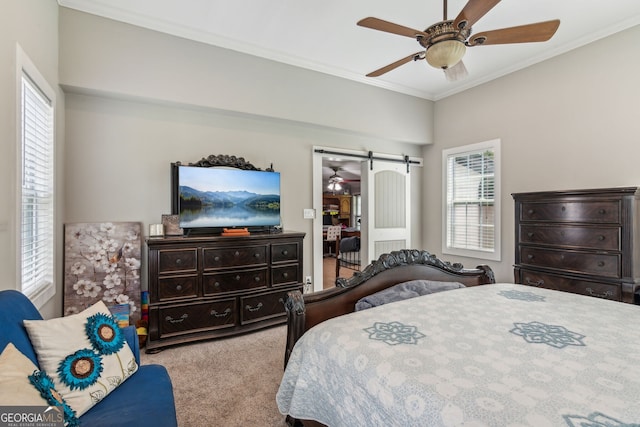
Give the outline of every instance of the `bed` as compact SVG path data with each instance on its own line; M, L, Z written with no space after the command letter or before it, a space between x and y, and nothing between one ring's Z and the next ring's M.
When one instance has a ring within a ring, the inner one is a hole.
M640 307L581 295L506 283L495 284L489 267L466 270L461 266L444 263L428 253L417 251L402 251L384 256L338 288L322 294L291 295L287 303L289 314L289 328L285 371L276 399L280 410L292 422L306 425L348 426L363 422L367 425L394 426L640 426L640 332L634 326L640 323ZM354 312L355 303L364 297L413 278L464 283L464 287L412 298ZM302 318L302 326L295 321Z

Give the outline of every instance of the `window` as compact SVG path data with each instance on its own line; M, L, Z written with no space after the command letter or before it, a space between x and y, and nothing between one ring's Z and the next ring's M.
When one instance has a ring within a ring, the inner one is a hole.
M443 150L443 191L444 197L443 210L443 253L500 261L500 187L499 183L500 159L500 139L491 141Z
M20 121L19 132L19 213L20 223L18 237L19 270L21 275L20 290L32 300L39 308L55 294L54 275L54 105L53 92L23 52L18 47L19 85L19 117Z

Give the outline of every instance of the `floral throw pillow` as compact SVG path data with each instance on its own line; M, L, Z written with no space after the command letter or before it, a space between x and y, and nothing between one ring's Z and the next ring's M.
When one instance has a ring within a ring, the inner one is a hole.
M37 356L41 368L50 375L56 389L79 417L101 400L137 371L138 367L133 354L125 339L122 331L104 303L99 301L82 312L71 316L46 320L25 320L24 323Z

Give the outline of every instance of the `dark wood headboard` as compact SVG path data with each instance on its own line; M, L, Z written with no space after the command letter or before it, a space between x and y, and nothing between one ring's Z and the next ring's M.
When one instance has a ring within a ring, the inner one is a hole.
M465 269L460 263L453 264L443 261L426 251L408 249L384 254L350 279L339 278L336 283L337 287L303 295L300 291L289 292L285 307L287 314L287 339L285 355L285 366L296 342L307 330L325 320L355 311L355 303L364 297L403 282L421 279L425 280L459 282L467 286L472 286L495 283L494 273L489 266L481 265L473 269Z

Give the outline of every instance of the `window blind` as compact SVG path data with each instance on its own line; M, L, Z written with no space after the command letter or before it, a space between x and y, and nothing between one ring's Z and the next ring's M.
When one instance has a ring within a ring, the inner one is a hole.
M54 165L53 152L53 108L50 101L24 72L22 78L21 131L22 149L21 182L21 225L20 229L21 259L21 280L22 292L31 297L53 283L53 250L54 230L53 169Z
M446 162L447 176L446 199L446 241L448 247L453 248L492 252L495 248L495 173L494 152L490 149L479 150L452 154L448 156Z

